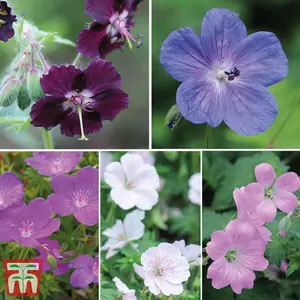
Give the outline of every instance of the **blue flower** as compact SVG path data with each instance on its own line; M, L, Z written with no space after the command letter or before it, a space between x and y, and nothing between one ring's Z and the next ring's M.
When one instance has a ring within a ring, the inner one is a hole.
M274 122L278 113L277 103L267 87L281 81L288 73L288 60L277 37L271 32L258 32L247 36L246 27L237 14L227 9L212 9L206 13L202 24L201 35L196 35L191 28L185 28L172 32L162 45L160 60L166 71L174 78L182 83L178 89L176 99L178 108L184 118L195 124L206 123L215 128L223 121L233 130L242 135L252 135L262 133L268 129Z

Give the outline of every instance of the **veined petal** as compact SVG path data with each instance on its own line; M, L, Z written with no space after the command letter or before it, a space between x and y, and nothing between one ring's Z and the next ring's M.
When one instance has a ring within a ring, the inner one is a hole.
M261 164L255 167L255 173L256 179L258 183L265 187L269 187L273 184L276 177L276 174L274 168L269 164L265 163L261 163Z
M109 185L114 188L119 188L124 187L125 183L125 173L123 168L120 162L111 162L113 163L108 164L105 170L104 177L105 182Z
M294 192L296 192L300 187L300 180L297 174L293 172L289 172L283 175L282 175L275 181L274 186L276 190L281 190L293 193Z
M183 117L187 120L195 124L199 124L207 122L211 127L217 127L222 121L224 117L226 104L226 90L223 89L223 87L218 87L218 83L209 82L205 78L201 77L193 77L188 80L182 83L180 87L178 88L176 98L178 108Z
M182 82L187 80L191 77L196 76L200 74L209 70L209 65L202 53L202 49L200 40L198 35L194 33L193 28L184 28L173 32L169 35L163 44L161 48L160 60L166 71L175 79Z
M273 200L268 200L266 199L258 205L256 210L257 212L258 217L265 222L270 222L275 218L277 211L276 205L275 204Z
M87 14L102 24L106 24L108 23L110 18L114 13L115 12L113 4L114 4L114 1L108 0L100 0L102 1L96 0L86 0L85 6L85 10L86 14Z
M274 195L274 196L273 200L275 204L280 210L284 212L289 213L295 210L295 209L298 205L298 201L297 197L293 194L287 191L283 190L278 190Z
M231 52L233 46L239 43L247 36L247 32L246 28L244 24L239 17L239 15L227 9L213 9L207 12L202 23L201 33L201 37L210 37L213 48L216 48L218 53L219 61L223 61Z
M267 87L280 81L288 75L288 60L277 37L272 32L258 32L248 36L234 49L232 54L233 66L237 67L241 72L241 78L246 81L255 82Z
M278 113L278 106L273 96L269 90L263 86L259 84L247 83L236 80L227 84L227 94L226 109L224 121L231 129L239 134L247 136L263 133L272 125L276 118Z

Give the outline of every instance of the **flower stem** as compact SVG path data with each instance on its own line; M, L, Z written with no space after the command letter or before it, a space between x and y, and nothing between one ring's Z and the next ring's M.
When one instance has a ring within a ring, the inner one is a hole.
M49 67L40 49L40 45L37 43L35 46L36 51L41 62L44 68L44 74L48 73L49 69Z
M209 144L211 131L211 127L207 124L206 130L205 143L205 148L208 149L209 149Z
M81 60L82 56L81 52L80 54L79 52L73 62L73 64L76 68Z
M79 117L81 132L81 138L78 139L81 140L88 141L89 139L85 136L83 122L82 113L82 109L81 105L78 105L77 108L77 110Z
M51 132L46 130L43 127L42 132L43 138L45 149L54 149L52 137Z

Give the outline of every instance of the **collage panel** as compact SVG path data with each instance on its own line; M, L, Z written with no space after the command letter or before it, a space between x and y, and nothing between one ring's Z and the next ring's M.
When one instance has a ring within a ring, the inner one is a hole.
M285 300L295 300L300 298L299 285L299 239L300 225L299 221L300 211L299 207L300 173L300 152L281 151L245 152L237 151L219 152L203 152L203 215L202 232L203 254L203 300L213 299L228 300L262 299Z
M0 125L0 149L149 149L149 2L141 0L130 1L108 0L91 0L39 1L9 0L0 2Z
M99 261L98 262L99 228L99 174L98 170L99 160L98 152L1 152L0 158L0 299L39 299L48 300L59 299L63 300L74 299L98 299Z
M201 180L200 169L200 152L141 152L101 152L100 162L101 166L101 179L100 238L101 242L100 299L128 299L132 300L165 299L190 299L199 300L201 291L200 266L201 255L200 230Z
M300 5L298 0L261 1L257 0L206 0L175 1L154 0L152 5L153 9L152 96L152 144L154 149L260 149L268 148L283 149L296 149L300 147L300 140L293 138L299 130L298 120L300 115L298 89L298 72L299 32L300 20L295 11ZM284 11L285 15L278 26L278 17ZM173 17L166 18L167 14Z

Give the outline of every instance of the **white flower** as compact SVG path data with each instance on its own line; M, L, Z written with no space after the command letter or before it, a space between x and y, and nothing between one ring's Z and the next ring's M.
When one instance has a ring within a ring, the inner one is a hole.
M121 158L121 162L114 162L109 164L106 168L104 176L105 182L112 187L110 195L113 201L124 210L127 210L136 207L143 210L150 210L158 201L158 194L157 190L160 186L159 176L154 166L145 163L140 155L126 153Z
M156 164L155 163L155 158L153 154L151 152L147 151L136 151L131 153L134 154L138 155L142 157L145 163L152 165Z
M110 152L101 152L100 157L100 164L101 168L100 177L102 181L104 179L104 175L105 171L107 165L113 161L113 154Z
M115 282L118 292L123 293L123 295L122 299L125 300L137 300L136 296L135 295L135 290L131 289L128 288L119 278L115 277L113 279L114 283Z
M200 205L201 201L201 174L199 173L195 173L190 177L189 182L190 190L189 188L188 197L189 199L192 203Z
M116 249L119 249L124 247L129 243L135 240L142 238L144 234L145 225L140 221L144 219L145 215L144 211L139 210L135 210L127 214L123 223L121 220L117 220L114 226L103 231L102 234L110 238L108 240L100 250L104 251L108 250L106 257L108 259L117 253Z
M191 244L187 246L185 246L185 241L183 240L179 240L181 241L176 241L172 244L177 248L178 248L181 253L190 263L195 261L196 262L200 264L201 251L201 247L200 246L195 244Z
M161 293L167 296L172 295L180 295L183 291L183 287L182 282L187 281L190 275L189 268L189 264L186 258L182 256L180 251L174 246L168 243L162 243L155 247L149 248L146 252L142 254L141 259L142 267L134 264L134 268L137 274L141 276L144 280L144 284L149 288L149 291L155 295L159 295Z

